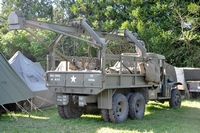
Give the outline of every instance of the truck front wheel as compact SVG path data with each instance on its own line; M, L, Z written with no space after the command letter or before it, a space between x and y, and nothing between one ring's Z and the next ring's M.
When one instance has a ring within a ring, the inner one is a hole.
M66 118L69 119L73 118L77 118L81 116L83 112L83 109L79 107L79 106L74 104L73 102L69 102L68 104L64 106L64 113Z
M141 93L135 92L137 93L134 93L130 96L129 101L129 115L130 119L140 119L144 116L145 108L145 101L143 95Z
M115 94L114 96L113 94L112 105L112 109L109 109L109 115L111 122L116 123L120 123L124 122L127 118L128 114L128 102L126 97L122 94Z
M171 92L171 97L169 101L170 108L179 108L181 105L181 95L179 90L177 89L172 89Z

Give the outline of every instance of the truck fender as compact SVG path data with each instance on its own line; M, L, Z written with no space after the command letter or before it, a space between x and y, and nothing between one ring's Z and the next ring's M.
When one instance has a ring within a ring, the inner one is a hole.
M169 85L168 86L171 88L173 88L177 86L178 88L178 85L182 85L182 83L180 82L171 82L167 84Z
M180 92L183 99L185 96L185 88L184 88L182 83L180 82L171 82L173 83L168 83L168 85L169 85L171 89L178 89Z

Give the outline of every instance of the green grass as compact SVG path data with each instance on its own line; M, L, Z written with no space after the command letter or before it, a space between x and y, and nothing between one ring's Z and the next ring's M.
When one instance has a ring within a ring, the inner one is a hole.
M120 124L107 123L102 120L101 115L82 115L81 118L65 120L61 119L58 114L56 108L46 109L44 111L44 116L38 111L30 111L31 115L30 119L29 116L20 112L14 114L18 118L17 122L14 118L7 114L3 114L0 120L0 132L3 133L30 133L28 132L35 133L133 133L131 132L140 133L195 133L200 132L200 99L195 100L183 100L182 105L180 109L170 109L168 103L163 104L151 102L146 106L146 110L145 115L142 119L138 120L132 120L128 119L124 122Z

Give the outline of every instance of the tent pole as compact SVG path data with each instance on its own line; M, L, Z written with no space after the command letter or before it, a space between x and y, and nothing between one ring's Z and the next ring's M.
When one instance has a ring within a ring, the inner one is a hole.
M30 100L32 106L32 97ZM31 110L32 112L33 108L31 105Z

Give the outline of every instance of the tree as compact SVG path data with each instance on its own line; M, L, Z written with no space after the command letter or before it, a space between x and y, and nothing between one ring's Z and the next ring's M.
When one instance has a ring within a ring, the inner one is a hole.
M200 59L198 52L200 50L199 46L200 38L199 32L200 18L200 2L195 0L182 1L182 0L171 1L167 0L163 1L157 0L130 0L109 0L70 0L66 1L62 0L42 0L44 1L36 0L32 0L33 5L27 0L2 0L2 8L0 24L0 33L1 37L0 44L0 49L5 53L8 58L12 55L5 49L12 48L13 50L23 48L24 53L30 54L28 48L24 46L33 46L31 55L35 56L35 55L39 56L37 48L39 48L40 43L34 43L27 39L28 35L20 31L19 34L27 37L21 37L20 46L13 45L15 40L19 42L19 38L14 40L12 42L8 42L8 36L3 36L8 33L7 26L7 19L10 12L17 9L25 13L26 18L34 19L39 18L43 21L52 22L60 24L65 24L68 20L81 19L79 18L86 19L89 24L95 29L110 32L114 29L125 29L127 28L134 33L138 33L140 39L144 41L148 52L152 52L165 55L167 62L179 67L199 67L200 65L199 61ZM129 46L118 42L112 42L109 47L116 53L120 53L119 49L125 49L129 53ZM74 44L74 40L64 37L59 46L62 51L65 51ZM44 34L39 36L46 38L49 38L49 43L52 42L52 38L55 38L56 34L48 32L34 31L35 34ZM43 55L44 52L39 50ZM14 39L14 34L11 35ZM37 61L38 57L35 57Z
M93 1L87 0L79 0L73 2L70 9L71 13L78 18L85 18L94 28L99 29L104 29L110 31L113 29L123 29L127 28L133 32L137 32L141 40L145 41L147 51L165 55L167 59L165 60L169 63L171 62L173 65L183 67L199 67L200 63L198 62L200 58L197 54L199 50L199 28L200 10L199 6L200 2L192 0L184 1L180 0L174 1L161 1L149 0L145 1L137 0L131 0L131 2L128 0L109 0L111 1L103 0L97 0ZM185 23L189 24L193 28L189 29L182 25Z
M8 21L8 17L11 12L11 11L15 11L18 10L23 12L27 20L28 19L36 19L46 21L51 21L53 16L53 8L51 0L41 0L43 1L37 0L31 0L33 1L27 0L2 0L2 9L0 15L1 20L0 21L0 49L8 59L17 51L21 51L22 53L33 61L40 61L44 62L46 54L48 49L45 49L42 44L32 39L31 35L24 31L19 31L14 33L13 31L8 32L7 25ZM39 30L33 30L34 33L37 34L44 40L48 38L48 41L52 41L52 35L49 31L43 32Z
M200 27L199 21L200 23L200 8L199 4L200 2L193 2L189 1L184 3L184 6L176 6L181 3L175 3L175 9L173 13L174 18L179 22L179 27L176 29L180 31L179 35L180 36L176 38L172 44L174 45L179 44L177 45L181 45L177 47L177 52L174 51L172 55L173 56L177 56L181 58L177 58L175 61L179 63L179 67L180 66L200 67L200 62L199 64L200 59L200 55L198 54L200 49L199 45L200 39L200 35L199 31Z

